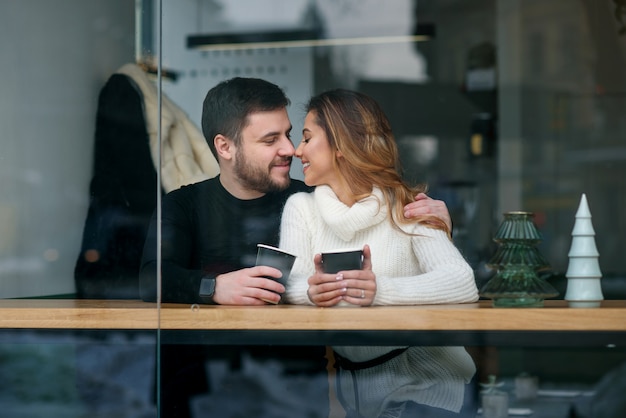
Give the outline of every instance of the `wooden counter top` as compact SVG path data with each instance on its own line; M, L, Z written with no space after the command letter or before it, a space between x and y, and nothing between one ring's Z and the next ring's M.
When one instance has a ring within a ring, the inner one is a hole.
M158 329L158 312L156 304L127 300L85 300L63 299L6 299L0 301L0 329L142 329Z
M114 329L155 330L160 326L162 330L240 330L305 331L328 330L382 331L539 331L626 332L626 301L604 301L600 308L569 308L566 301L546 301L544 308L491 308L491 300L472 304L370 307L366 308L348 307L324 308L288 305L249 307L163 304L159 311L156 304L137 301L115 300L0 299L0 329L93 329L110 330Z
M626 301L604 301L601 308L591 309L575 309L567 307L567 303L562 301L546 301L544 308L492 308L490 300L472 304L370 307L366 308L350 307L322 308L304 306L228 307L201 306L193 311L174 305L164 304L161 311L162 329L221 329L328 330L478 330L492 331L496 330L571 331L626 331Z

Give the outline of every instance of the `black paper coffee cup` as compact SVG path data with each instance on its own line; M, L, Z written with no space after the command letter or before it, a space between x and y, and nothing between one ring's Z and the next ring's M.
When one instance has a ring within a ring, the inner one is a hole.
M322 252L322 262L324 273L336 273L340 271L353 270L358 270L362 269L363 253L362 249L357 249L354 248L350 249L341 249L326 251Z
M282 278L268 277L267 278L277 281L286 286L287 281L294 263L296 256L278 248L263 244L257 244L257 251L256 266L268 266L276 268L280 270L282 274Z

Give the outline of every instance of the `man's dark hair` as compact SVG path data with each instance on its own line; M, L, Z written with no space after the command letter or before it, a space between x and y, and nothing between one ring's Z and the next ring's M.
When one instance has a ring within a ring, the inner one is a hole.
M217 160L217 153L213 141L216 135L221 134L230 139L239 147L241 141L241 133L247 124L249 115L256 112L277 110L287 107L290 103L283 90L276 85L265 80L254 78L246 78L236 77L220 83L208 91L203 103L202 120L202 128L206 141Z

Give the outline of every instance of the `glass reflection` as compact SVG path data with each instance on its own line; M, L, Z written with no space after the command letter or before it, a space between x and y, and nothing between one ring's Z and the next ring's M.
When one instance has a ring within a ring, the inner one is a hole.
M111 115L111 107L127 104L126 98L119 98L114 105L104 108L105 84L123 64L136 62L137 18L142 15L141 3L125 1L32 0L27 2L5 1L0 6L0 41L3 76L0 82L0 174L4 185L0 205L0 299L17 299L21 307L15 310L4 310L0 318L27 321L31 314L46 313L40 302L56 306L71 306L74 298L104 299L137 298L136 272L126 265L141 245L131 239L139 221L123 209L130 202L143 201L146 205L154 201L154 187L142 194L131 186L145 166L124 164L128 142L114 144L102 142L103 120ZM43 416L144 417L157 416L152 389L155 371L156 319L153 330L140 331L88 330L81 332L69 329L50 330L34 329L0 329L0 400L3 415L30 417ZM138 143L145 138L129 136ZM154 173L152 162L146 167ZM125 169L125 176L117 175Z

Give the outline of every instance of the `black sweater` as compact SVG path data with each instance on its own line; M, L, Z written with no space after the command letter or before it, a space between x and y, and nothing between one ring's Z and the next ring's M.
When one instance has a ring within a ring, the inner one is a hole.
M183 303L202 303L199 297L200 280L205 276L213 276L248 267L254 266L258 242L276 246L279 240L279 231L281 212L288 197L296 192L310 190L302 181L292 180L289 188L281 192L269 193L259 199L243 200L235 198L223 188L218 177L180 188L164 196L162 202L162 284L162 302ZM153 216L144 248L140 273L140 296L145 301L155 301L157 296L156 263L157 233L155 216Z

